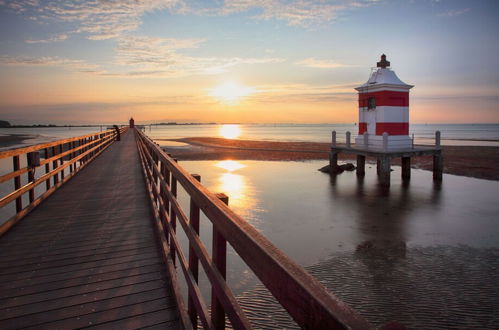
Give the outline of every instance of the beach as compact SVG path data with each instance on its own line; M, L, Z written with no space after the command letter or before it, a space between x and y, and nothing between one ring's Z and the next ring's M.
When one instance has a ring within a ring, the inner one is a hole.
M4 148L18 145L23 144L25 140L27 140L32 139L36 137L35 135L23 134L10 134L6 135L0 135L0 148Z
M223 160L227 159L240 160L285 161L303 161L324 159L327 163L330 144L318 142L285 142L229 139L210 137L191 137L178 139L155 139L161 146L177 160ZM490 180L499 180L499 147L491 146L442 146L444 161L444 173ZM414 157L412 161L412 167L425 170L432 170L432 157ZM339 161L355 163L355 155L340 154ZM392 159L392 165L400 165L400 159ZM376 160L367 158L368 163Z

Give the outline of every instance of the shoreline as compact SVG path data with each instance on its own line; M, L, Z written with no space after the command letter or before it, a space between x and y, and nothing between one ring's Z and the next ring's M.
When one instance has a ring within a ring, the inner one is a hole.
M24 141L31 139L33 139L37 137L36 135L26 134L10 134L6 135L0 135L0 150L3 149L14 146L26 144Z
M330 143L312 142L288 142L272 141L240 140L206 137L191 137L193 138L169 139L158 139L157 142L174 142L186 145L180 146L170 146L166 144L161 147L178 160L223 160L227 159L240 160L285 161L328 160L329 156ZM442 146L444 161L444 173L481 179L499 181L499 147L491 146ZM412 159L412 168L432 171L432 157L417 157ZM339 161L355 161L355 155L340 154ZM392 165L400 165L400 159L393 159ZM369 164L375 161L371 158L367 158Z

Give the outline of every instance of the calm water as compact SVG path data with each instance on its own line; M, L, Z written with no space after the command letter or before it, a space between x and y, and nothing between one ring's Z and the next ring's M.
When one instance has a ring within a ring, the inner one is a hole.
M329 142L331 138L331 131L336 130L339 141L344 141L346 132L350 131L355 136L358 130L355 124L333 124L299 125L279 124L273 125L255 124L253 125L198 125L188 126L184 125L158 126L147 127L146 132L154 139L166 139L207 136L212 137L219 136L231 138L262 140L297 141ZM440 130L442 134L442 143L446 145L494 145L499 146L499 124L473 124L451 125L432 125L412 124L410 128L410 135L414 134L415 143L424 144L434 144L435 131Z
M351 131L354 137L358 131L356 125L350 124L251 124L240 125L236 124L222 125L215 124L211 125L184 125L146 126L146 133L154 139L174 139L188 137L220 137L244 139L286 141L298 141L329 142L331 138L331 131L336 130L339 141L344 141L346 132ZM410 135L414 134L415 143L424 144L433 144L435 131L440 130L442 134L442 143L446 145L490 145L499 146L499 124L458 124L436 125L412 124L410 128ZM51 128L14 128L8 129L0 128L0 135L17 134L29 134L34 135L34 139L26 140L23 144L33 144L92 133L101 131L99 127L71 128L61 127Z
M379 325L396 319L414 328L456 327L461 328L483 328L485 324L496 325L499 297L496 286L499 281L499 229L497 196L499 192L499 182L445 175L442 184L436 186L432 183L431 172L413 170L411 184L403 184L400 179L400 168L396 167L392 173L392 185L388 191L379 187L373 166L368 167L365 180L358 180L354 172L345 172L332 181L328 175L316 171L325 163L320 161L301 162L223 161L182 161L181 165L191 172L200 174L205 185L214 192L223 192L229 195L229 205L251 223L271 241L324 283L330 290L358 310L373 323ZM229 282L242 301L264 328L292 328L294 324L271 305L272 299L235 254L229 256ZM203 240L210 247L211 227L205 218L201 230ZM184 195L184 208L188 205Z

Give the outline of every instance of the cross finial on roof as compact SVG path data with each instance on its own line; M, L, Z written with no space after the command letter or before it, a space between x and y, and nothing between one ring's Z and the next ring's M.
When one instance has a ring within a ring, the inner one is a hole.
M386 60L386 55L384 54L381 55L381 59L378 63L377 61L377 67L385 68L390 66L390 62Z

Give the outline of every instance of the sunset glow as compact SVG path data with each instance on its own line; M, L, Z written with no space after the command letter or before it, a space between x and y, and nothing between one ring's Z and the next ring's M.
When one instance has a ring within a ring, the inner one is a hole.
M16 124L52 123L57 124L124 123L133 115L142 124L157 122L275 123L352 123L358 120L355 86L365 82L381 53L387 54L393 68L404 82L416 86L411 92L411 123L498 122L499 74L499 45L497 41L499 2L491 0L391 1L358 0L302 1L297 0L247 1L184 1L172 0L150 1L0 1L0 27L4 32L0 38L0 118Z
M228 104L236 104L243 98L253 93L254 93L255 89L251 87L244 86L234 82L226 82L219 85L209 90L209 95L216 99L220 102Z
M238 138L241 134L241 126L236 124L225 124L220 126L219 131L219 135L224 138L229 139L233 139Z

